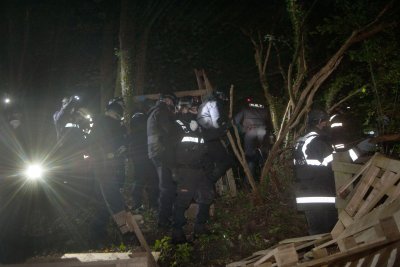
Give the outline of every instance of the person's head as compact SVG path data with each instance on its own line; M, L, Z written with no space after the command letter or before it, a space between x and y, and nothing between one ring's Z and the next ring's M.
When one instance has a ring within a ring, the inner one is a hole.
M161 93L160 96L159 101L166 103L168 107L172 110L174 110L177 103L178 98L177 97L174 93L170 92L168 93Z
M327 129L329 125L329 115L325 111L318 109L312 109L309 113L307 119L307 124L308 128L315 128L321 130Z
M11 107L10 108L7 113L8 113L7 116L8 121L13 128L15 129L21 125L21 123L23 115L20 107L16 105L15 105Z
M64 96L62 99L61 104L62 102L62 107L65 108L68 104L70 101L70 97L68 96Z
M111 103L106 106L106 115L111 117L117 120L120 120L122 118L123 114L123 108L120 104L116 103Z
M225 90L219 89L217 89L213 91L213 96L218 100L226 102L230 100L229 99L227 93L226 94Z
M123 108L125 107L125 103L123 99L124 98L120 96L116 96L118 97L115 97L109 100L108 105L110 105L114 103L118 104Z
M192 99L189 97L181 97L178 102L177 108L179 113L183 113L184 114L189 112L189 111L192 107Z

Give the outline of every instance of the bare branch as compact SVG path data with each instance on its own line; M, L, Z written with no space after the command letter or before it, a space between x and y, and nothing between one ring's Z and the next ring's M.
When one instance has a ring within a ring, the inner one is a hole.
M362 92L362 87L352 92L347 96L342 99L327 110L328 114L330 114L334 109L354 96L359 93Z

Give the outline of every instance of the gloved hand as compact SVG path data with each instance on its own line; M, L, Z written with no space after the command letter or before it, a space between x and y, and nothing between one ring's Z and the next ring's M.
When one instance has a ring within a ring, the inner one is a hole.
M357 149L364 153L374 151L376 146L375 144L370 142L371 138L367 138L356 145Z
M117 151L117 154L120 155L124 153L124 151L125 153L127 149L126 146L123 145L119 147Z

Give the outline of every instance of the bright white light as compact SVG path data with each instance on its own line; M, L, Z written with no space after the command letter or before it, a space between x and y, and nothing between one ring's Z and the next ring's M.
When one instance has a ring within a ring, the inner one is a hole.
M4 101L6 104L10 103L11 101L11 99L9 98L5 98Z
M91 117L89 114L87 115L86 116L87 119L91 119Z
M77 100L80 100L79 96L75 96L73 97Z
M32 165L28 165L25 171L25 175L28 179L33 180L37 180L42 178L44 171L43 167L41 165L37 164L30 164Z
M339 122L341 123L332 123L330 127L333 128L338 127L342 127L343 125L343 123Z
M297 198L296 199L296 203L300 204L317 203L335 203L335 197L299 197Z

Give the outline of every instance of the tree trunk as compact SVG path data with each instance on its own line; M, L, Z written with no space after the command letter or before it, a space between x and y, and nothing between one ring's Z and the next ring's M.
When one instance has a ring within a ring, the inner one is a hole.
M135 24L130 20L131 16L131 1L127 0L121 0L120 28L119 36L120 48L120 68L121 90L122 95L125 101L126 107L129 115L132 107L132 100L134 93L134 75L133 71L135 62L134 61L134 55L135 33Z

